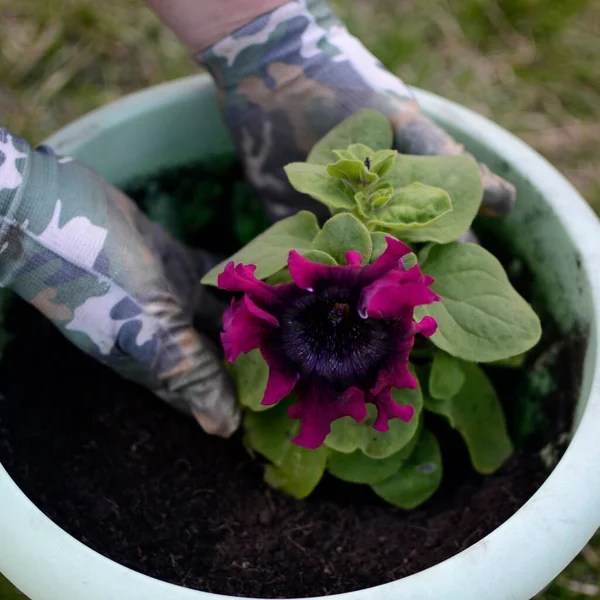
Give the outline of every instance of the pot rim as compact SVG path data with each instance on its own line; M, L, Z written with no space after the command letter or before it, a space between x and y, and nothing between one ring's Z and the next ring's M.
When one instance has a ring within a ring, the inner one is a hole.
M591 322L587 368L593 372L589 396L573 438L566 452L546 481L521 509L485 538L443 562L408 577L374 587L327 597L342 600L430 600L444 598L471 600L496 597L526 600L538 592L548 581L571 561L600 526L600 454L597 426L600 421L600 360L596 351L599 318ZM20 589L35 600L63 600L70 597L91 600L212 600L233 597L187 589L146 576L121 565L90 549L53 523L20 490L0 464L0 554L0 570ZM438 122L474 134L484 144L503 157L517 171L525 173L559 218L573 245L580 253L583 268L588 278L595 316L600 316L600 224L591 209L570 183L544 159L519 139L481 115L431 93L412 89L424 111ZM210 97L210 103L217 104L214 86L208 75L195 75L140 91L94 111L62 129L46 141L60 153L69 152L99 132L159 106L164 112L184 101L193 102L202 96Z

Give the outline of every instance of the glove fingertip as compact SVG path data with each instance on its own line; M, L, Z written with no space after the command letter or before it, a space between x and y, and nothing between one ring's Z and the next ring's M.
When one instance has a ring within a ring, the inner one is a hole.
M480 168L482 177L482 182L484 190L482 203L480 213L487 216L499 217L503 217L509 214L513 209L516 203L516 198L517 194L516 187L512 184L489 170L488 166L480 164Z
M192 406L191 410L194 417L203 430L210 435L215 435L227 439L231 437L236 432L240 425L241 421L241 412L237 406L233 413L225 420L220 422L215 420L212 416L201 410Z

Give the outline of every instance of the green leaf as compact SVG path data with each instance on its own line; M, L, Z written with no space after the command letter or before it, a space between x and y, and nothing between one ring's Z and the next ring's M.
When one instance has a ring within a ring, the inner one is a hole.
M286 165L284 169L292 186L298 191L309 195L327 206L331 209L340 209L352 211L355 205L353 199L347 190L343 181L332 177L325 166L306 163L293 163Z
M338 264L335 258L328 253L322 250L312 249L302 253L302 255L308 260L314 263L331 266L334 266Z
M275 465L281 465L293 445L290 440L297 435L300 425L300 421L291 419L288 414L288 407L296 401L293 394L279 402L267 411L255 412L248 410L244 412L244 442L245 446L260 453Z
M328 174L333 178L347 180L352 186L365 186L377 181L378 177L375 173L371 173L367 168L363 162L355 159L350 160L346 159L341 159L335 163L327 165L326 169ZM315 165L310 166L315 167Z
M200 281L205 285L217 285L218 276L230 261L237 263L254 264L257 268L255 274L258 279L264 279L282 269L287 263L289 251L294 248L301 254L311 249L312 242L319 231L317 220L313 213L306 211L301 211L296 214L276 223L237 252L232 256L210 270Z
M332 256L323 251L310 249L310 250L300 252L306 259L318 264L333 266L338 264ZM292 281L288 266L285 266L284 268L269 276L266 280L270 285L275 285L281 283L287 283Z
M457 394L463 385L465 380L465 375L463 371L459 360L443 352L436 352L432 364L429 379L429 393L434 399L442 400L451 398Z
M483 362L495 361L519 354L529 349L539 341L541 334L541 326L538 317L526 301L512 287L502 266L496 258L480 246L468 242L432 246L425 261L420 261L422 271L435 279L432 289L443 299L425 307L416 307L415 314L419 320L429 313L438 323L438 330L430 339L436 346L454 356L468 361Z
M269 374L269 368L258 349L253 349L249 353L240 355L232 366L234 381L235 379L238 401L244 406L249 408L254 411L261 411L271 409L273 405L266 406L261 404L265 392Z
M339 159L345 159L352 160L356 158L356 157L351 151L347 150L332 150L333 155Z
M405 269L407 270L418 264L417 256L413 253L409 253L402 258L404 265Z
M419 425L419 418L423 405L423 398L419 385L415 390L405 389L392 391L394 399L400 405L411 405L414 409L414 415L410 422L406 423L397 418L391 419L389 423L389 432L378 432L372 428L377 415L377 408L371 404L367 405L368 415L361 424L357 423L350 417L343 417L333 422L331 432L325 440L325 444L332 449L347 454L361 449L369 458L380 459L386 458L397 452L407 445L414 435Z
M324 473L329 451L324 445L312 450L290 443L290 447L282 463L278 466L268 465L265 472L265 479L266 483L298 499L303 499L311 493L320 481Z
M374 155L372 159L371 171L375 173L380 177L382 177L389 172L389 171L393 166L398 152L395 150L381 150Z
M388 204L392 198L393 194L393 190L389 189L382 189L376 191L369 195L367 203L367 207L370 205L371 210L376 210L382 208Z
M413 452L405 464L398 472L387 479L372 486L375 493L389 503L406 510L410 510L420 505L432 496L440 485L442 476L442 460L439 445L434 435L429 430L424 430L421 435Z
M295 396L292 394L267 411L263 412L244 411L244 442L247 447L258 452L267 458L272 464L267 466L265 472L265 481L270 485L298 499L304 498L316 487L324 472L329 450L323 446L315 450L310 450L292 443L291 439L297 435L300 427L300 421L289 418L288 407L295 402Z
M438 187L434 187L415 182L404 188L395 189L388 202L379 208L372 204L369 208L367 225L371 228L375 226L395 231L427 227L434 223L452 210L452 204L448 192Z
M393 140L392 127L387 118L377 111L368 109L357 111L331 130L313 147L307 159L309 163L325 165L331 163L333 150L348 148L351 144L360 143L369 147L375 151L391 148Z
M369 232L363 224L355 217L349 213L340 213L327 221L321 230L314 239L313 244L313 249L327 253L335 259L338 264L346 264L345 253L349 251L355 251L360 253L364 263L368 262L370 258L372 250L372 244Z
M370 259L371 263L375 262L385 251L387 248L387 244L386 237L391 234L380 232L371 232L370 234L372 245L372 251Z
M290 274L289 269L286 265L284 268L271 275L267 277L265 281L270 285L275 285L281 283L288 283L292 281L291 275ZM304 255L307 253L301 253Z
M354 159L358 159L364 163L365 159L369 158L372 159L377 152L363 143L354 143L348 146L348 150L352 155Z
M411 439L402 449L386 458L380 459L370 458L359 449L349 454L331 451L328 462L327 469L331 474L340 479L351 483L368 484L374 484L384 480L400 469L412 452L418 441L420 426Z
M490 474L497 470L512 453L513 447L507 432L505 419L501 404L491 383L483 370L473 363L459 361L465 378L464 382L458 393L449 399L433 401L426 399L426 408L446 417L452 427L460 433L467 446L473 466L481 474Z
M443 244L456 240L467 231L478 211L481 202L483 191L480 174L477 164L469 158L460 156L444 157L398 155L392 168L382 180L392 183L395 190L406 187L415 182L443 189L448 193L452 204L452 211L446 213L438 220L425 228L402 231L401 240L409 242L423 242L432 241Z
M524 364L527 357L527 353L524 353L489 363L491 367L494 366L512 369L516 369L521 368Z

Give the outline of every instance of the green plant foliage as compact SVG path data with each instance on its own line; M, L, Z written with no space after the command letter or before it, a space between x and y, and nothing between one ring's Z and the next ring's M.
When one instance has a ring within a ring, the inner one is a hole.
M377 111L371 110L359 110L328 132L313 148L309 154L307 161L314 164L324 165L331 164L334 150L347 148L351 145L360 142L361 146L366 146L375 151L391 149L393 139L393 135L391 126L387 118Z
M258 349L253 349L247 354L241 353L236 361L232 366L232 370L235 381L238 398L241 405L255 411L268 410L272 406L266 406L261 404L267 384L269 373L269 368Z
M406 510L412 509L420 505L433 495L441 483L442 473L442 460L439 445L434 435L429 430L424 430L421 434L414 450L402 468L392 476L372 486L375 493L389 503Z
M463 385L465 380L465 375L460 363L458 360L444 352L435 352L429 378L428 386L429 393L433 399L442 400L452 398L457 394Z
M350 250L360 254L363 264L376 261L387 249L387 235L419 247L419 263L423 273L434 278L432 288L442 300L414 309L416 321L430 314L439 326L430 341L419 339L413 356L420 361L419 372L425 388L392 390L395 402L414 407L414 416L408 423L391 418L387 433L373 430L378 408L368 403L367 416L361 424L346 416L334 421L322 447L311 451L292 443L300 425L286 414L290 400L269 408L261 405L268 378L268 367L257 350L239 358L233 368L241 404L248 410L245 420L247 446L269 459L265 481L295 497L305 497L317 484L326 469L343 481L371 485L379 496L406 510L419 505L433 494L441 482L442 466L439 446L431 431L422 431L423 407L442 416L463 436L475 469L484 474L496 471L513 451L499 399L482 369L470 361L492 362L507 367L519 366L526 351L538 342L541 331L538 317L511 285L500 263L481 246L454 242L469 229L482 201L480 169L472 159L459 156L407 156L390 149L391 131L387 118L373 111L360 111L336 127L316 146L307 163L289 164L285 170L293 187L328 206L333 216L320 228L305 212L276 224L237 253L234 261L257 265L257 275L273 284L291 280L286 262L291 247L316 264L347 265L346 255ZM411 252L400 261L407 270L417 265L417 256Z
M435 188L440 188L448 194L452 208L427 227L402 232L399 236L405 242L433 242L444 244L456 240L467 231L478 211L483 193L480 172L475 162L468 158L459 156L450 157L397 155L392 168L382 180L391 184L396 191L405 188L416 182Z
M376 227L394 231L401 231L409 229L418 229L430 226L452 210L452 203L447 192L441 188L425 185L419 182L415 182L403 188L396 188L384 204L376 205L374 201L366 208L367 218L367 227L372 229ZM403 237L403 233L398 233L399 237Z
M459 368L463 374L463 383L459 390L452 396L445 394L440 398L425 398L425 407L447 418L449 424L461 434L467 446L473 467L482 474L490 474L497 470L512 453L513 447L507 432L505 419L500 402L490 381L483 370L476 364L458 360L448 356L445 360L447 374L453 372L453 376L457 380L456 372ZM439 366L436 374L432 368L429 383L429 390L432 397L432 383L439 387Z
M329 457L327 470L336 477L350 483L367 484L376 484L386 479L399 470L410 456L418 441L420 428L420 423L419 428L405 446L397 452L383 459L377 459L369 457L360 450L347 454L331 450Z
M304 498L311 493L323 476L329 452L325 446L312 450L294 444L290 441L299 431L299 421L291 419L287 413L287 409L295 400L292 394L288 399L281 401L269 411L259 413L247 411L244 417L245 436L243 441L247 447L258 452L267 458L272 464L267 465L265 472L265 481L270 485L298 499Z
M313 241L313 248L326 253L334 258L338 264L346 264L345 253L349 251L357 251L361 256L365 264L369 261L372 251L372 241L368 230L357 218L348 213L341 213L328 220Z
M291 443L280 466L268 465L265 472L265 481L270 485L298 499L306 498L314 489L321 479L324 473L328 455L328 449L324 446L311 450Z
M419 319L428 314L435 318L439 328L430 340L437 346L452 355L469 361L488 362L504 359L527 351L539 341L541 334L541 327L539 319L531 307L513 288L502 266L494 256L478 245L466 243L454 243L445 245L435 245L429 249L426 259L420 262L423 272L433 277L435 281L432 288L443 300L424 307L416 307L415 314Z
M312 242L319 231L319 227L315 215L307 211L302 211L276 223L229 258L213 268L202 279L203 284L216 286L218 277L228 262L240 263L256 265L256 278L263 279L281 270L287 263L289 251L294 249L301 253L306 252L312 249Z
M360 449L367 457L378 459L386 458L404 448L410 441L418 429L419 418L423 405L423 398L420 385L415 390L405 389L392 391L394 399L399 405L411 405L414 409L414 417L407 423L396 418L389 420L389 432L378 432L372 428L377 415L377 409L372 405L368 405L368 416L361 423L357 423L350 417L343 417L333 422L331 432L325 440L325 444L332 449L342 453L351 453Z
M306 163L292 163L285 166L285 171L291 185L299 192L307 194L327 206L332 210L341 210L354 211L355 205L352 194L346 186L344 180L332 177L325 166Z

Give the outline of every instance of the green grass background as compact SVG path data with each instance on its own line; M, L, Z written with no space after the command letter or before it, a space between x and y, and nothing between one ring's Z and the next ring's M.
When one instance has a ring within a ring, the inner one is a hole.
M409 83L436 92L488 116L532 145L566 175L595 209L600 212L600 118L600 0L334 0L335 8L350 28L391 70ZM76 117L132 91L197 71L186 51L139 0L0 0L0 124L35 143ZM580 555L538 598L546 600L600 599L600 535ZM22 597L0 577L0 600Z

